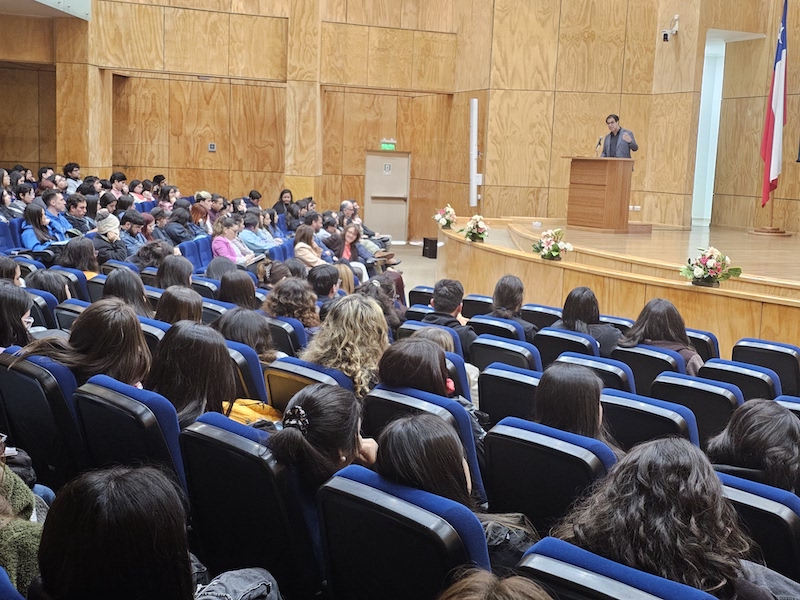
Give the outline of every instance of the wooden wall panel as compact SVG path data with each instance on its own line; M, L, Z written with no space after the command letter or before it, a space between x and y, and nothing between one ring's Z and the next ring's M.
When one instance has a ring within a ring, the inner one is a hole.
M725 69L723 81L723 98L765 96L769 93L772 76L772 70L763 68L774 56L775 49L773 41L768 39L726 43L725 56Z
M55 62L69 62L84 63L89 60L89 23L84 20L70 17L53 19L58 34L55 38ZM0 26L4 16L0 14Z
M319 84L315 82L299 81L288 81L286 91L285 171L287 175L312 177L322 175L322 143L321 100Z
M284 172L284 135L286 121L285 92L283 88L240 85L232 85L230 89L231 94L230 123L231 170L246 171Z
M454 183L441 181L439 184L439 204L433 208L436 209L441 208L449 203L455 209L457 217L461 219L457 224L457 229L461 227L458 223L464 224L475 211L483 211L482 204L475 208L469 207L469 188L468 184L460 183ZM436 225L432 218L434 213L432 211L429 216L432 222Z
M749 228L753 226L754 218L754 213L757 209L756 206L760 207L760 200L750 196L744 196L726 195L715 193L713 198L711 223L715 225Z
M230 86L225 84L182 81L173 81L169 82L169 143L170 147L169 162L170 169L196 169L205 170L222 169L227 171L230 167L230 158L231 154L229 130L230 98ZM217 151L212 153L207 151L209 142L217 143ZM198 177L192 174L193 182Z
M399 28L401 24L402 3L397 0L347 0L347 22L349 23L382 27Z
M483 198L478 210L488 217L523 216L544 216L547 210L548 196L548 188L519 187L488 186L483 189Z
M275 17L289 17L289 7L292 0L232 0L231 8L231 12L235 14L250 14Z
M655 193L645 192L641 198L641 220L650 223L661 223L669 225L686 226L691 225L691 214L692 196L688 194Z
M655 45L653 40L657 38L660 29L657 19L655 2L629 2L627 9L627 18L622 86L622 93L649 93L652 89L655 52Z
M534 2L527 0L496 0L495 4L491 56L491 89L551 90L555 88L556 74L556 58L558 50L559 8L566 0L541 0Z
M262 195L261 205L267 208L272 207L277 197L280 190L283 189L283 174L275 172L253 171L247 171L231 170L229 178L229 197L244 196L248 194L250 190L258 190Z
M494 0L457 0L453 6L453 23L457 36L457 44L455 88L458 91L488 89L490 79L492 48L493 39L492 29L486 25L494 20Z
M549 178L550 146L552 133L553 93L547 92L512 91L497 90L490 93L485 185L532 187L547 187Z
M362 200L364 197L364 176L343 175L341 179L341 200L348 199Z
M87 131L89 148L87 164L92 165L111 165L113 153L111 137L100 132L113 131L113 76L111 71L89 66L86 80L88 100L88 108L87 113L89 117ZM64 164L72 159L63 160L63 156L58 151L57 158L58 164ZM57 98L57 104L62 101L60 87ZM70 102L72 98L66 97L65 101Z
M394 137L396 132L397 116L397 97L392 96L351 93L345 95L344 110L342 175L364 176L365 170L366 151L380 149L380 139Z
M401 28L418 30L448 32L452 32L453 8L453 0L438 0L434 2L427 0L402 0L401 17Z
M39 145L39 76L37 70L13 69L1 68L0 79L4 82L0 89L0 106L4 107L0 112L0 164L7 168L17 162L24 164L38 163L40 158Z
M173 185L178 184L181 189L181 193L185 195L193 193L200 190L213 191L227 197L231 198L230 179L230 174L229 170L205 169L171 168L169 172L168 179Z
M548 218L560 218L565 219L567 212L568 196L569 190L564 188L551 188L548 190L547 201L547 211L546 215L539 213L534 213L534 215L541 216L545 216Z
M702 78L702 66L704 59L704 42L705 34L701 35L699 29L700 3L693 0L661 0L659 3L657 37L676 13L680 14L680 25L679 34L668 43L656 42L654 65L653 94L700 91Z
M761 326L760 335L762 339L792 344L796 345L800 339L800 333L798 326L800 323L800 309L793 307L783 306L765 303L762 307L761 315Z
M226 75L228 70L228 59L230 32L230 15L221 13L168 7L165 11L165 31L170 33L170 38L165 45L164 68L168 71L214 75Z
M323 92L322 96L323 142L323 173L337 175L342 174L343 159L345 94L340 92ZM339 189L342 181L339 181Z
M550 163L550 186L565 188L569 187L570 162L565 156L594 156L596 145L601 134L605 135L602 118L607 114L619 112L619 94L596 94L557 92L555 96L553 127L552 157Z
M438 181L421 180L411 178L408 212L408 240L420 240L424 237L435 237L438 228L432 217L436 209L440 208L447 203L440 197ZM367 223L369 217L365 216Z
M230 37L229 71L230 76L262 79L285 80L287 71L287 19L244 15L231 15L230 20L231 32L236 32Z
M618 115L622 126L634 132L639 148L632 156L635 160L634 170L631 183L632 190L640 190L645 189L645 183L651 162L649 158L651 115L652 107L655 97L648 94L622 94ZM598 125L601 133L607 133L607 128L603 131L604 121ZM686 140L693 139L687 136Z
M322 82L346 85L367 86L368 49L369 45L369 28L365 26L350 25L339 23L322 23L321 44L321 55L320 78Z
M760 153L764 110L766 98L757 97L753 98L741 98L723 99L720 114L720 124L714 193L725 195L739 195L760 196L762 172Z
M440 170L446 125L450 102L449 97L442 95L415 97L412 102L412 124L413 122L411 177L420 179L435 180L440 179Z
M746 0L708 0L702 3L702 26L706 27L734 31L757 32L765 32L770 24L779 22L780 14L774 12L775 6L779 11L783 5L775 2L753 2ZM769 9L770 4L773 8L773 13ZM773 19L772 18L775 14L779 15Z
M413 61L412 88L416 90L427 90L448 92L454 89L456 46L456 36L452 34L415 31L413 41Z
M347 20L347 0L322 0L321 5L321 21L345 23Z
M56 119L56 125L57 157L66 158L65 163L71 160L83 165L90 165L88 147L89 142L87 130L89 108L87 87L89 66L84 64L57 63L56 70L60 83L57 94ZM74 127L75 123L80 123L82 127Z
M620 92L624 59L627 0L562 0L560 18L557 86L559 90L603 92Z
M229 12L231 11L231 0L171 0L162 3L177 7L197 9L210 11Z
M163 79L114 77L113 122L113 161L115 165L134 165L152 167L169 164L170 139L169 132L170 82Z
M400 88L407 89L412 86L412 67L414 51L414 32L407 30L371 27L369 31L369 50L368 85L372 87Z
M56 140L55 136L56 126L56 97L57 91L55 70L40 70L38 74L39 91L38 98L38 124L39 162L56 165Z
M783 144L782 148L783 156L782 176L779 181L779 186L774 193L774 197L800 199L800 177L797 177L798 140L800 139L800 95L789 95L786 101L786 123L783 130Z
M320 0L292 0L290 7L290 13L288 33L287 74L287 79L315 82L319 80L321 32L320 11Z
M314 197L319 209L324 212L326 210L338 210L342 199L342 175L322 175L320 178L320 183Z
M652 100L649 127L647 133L647 151L649 159L648 169L645 185L645 190L692 194L696 145L695 142L699 112L700 92L680 94L663 94L653 96Z
M54 18L38 18L15 15L8 15L2 14L0 18L0 30L5 33L0 38L0 61L13 61L17 62L53 64L55 60Z
M136 5L100 0L94 3L93 21L98 24L91 29L93 33L90 37L90 52L94 62L99 65L135 69L162 70L164 66L165 21L163 8L154 6ZM193 45L198 44L195 37Z
M800 201L793 199L774 198L767 206L761 207L761 197L750 199L754 207L753 216L753 227L767 227L773 225L770 221L770 209L769 205L774 202L774 226L783 228L789 231L800 231Z
M594 291L597 298L601 314L607 314L608 307L614 306L614 315L635 319L646 302L645 295L645 285L632 285L624 280L612 279L601 275L595 276L585 272L565 271L563 279L563 290L565 294L577 287L584 286L589 287Z

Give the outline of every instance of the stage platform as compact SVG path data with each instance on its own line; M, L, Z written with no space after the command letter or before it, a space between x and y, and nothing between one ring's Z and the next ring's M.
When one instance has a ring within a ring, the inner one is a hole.
M768 238L729 228L699 228L692 231L663 228L644 234L606 234L568 228L563 219L488 219L491 230L486 243L469 243L454 230L441 230L436 276L461 279L468 293L491 294L496 280L506 272L520 276L526 284L525 301L560 307L571 289L581 285L590 286L599 298L601 313L634 318L648 299L658 297L669 298L683 314L688 326L711 331L719 337L722 357L730 357L731 345L745 336L800 344L800 236ZM743 276L723 282L718 289L696 287L677 272L688 258L698 256L698 248L713 245L730 256L734 266L742 266ZM560 262L544 261L530 248L544 230L557 227L565 230L565 239L576 248Z

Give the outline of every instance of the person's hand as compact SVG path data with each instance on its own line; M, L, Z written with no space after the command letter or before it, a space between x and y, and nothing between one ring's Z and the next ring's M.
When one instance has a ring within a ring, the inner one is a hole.
M376 462L378 446L376 441L372 438L364 438L359 435L359 448L358 461L364 466L371 466Z
M179 248L176 246L174 246L173 249L173 255L177 256L181 256L181 252Z
M631 143L632 141L632 137L626 132L627 133L623 133L622 139L627 143Z
M112 243L119 239L119 232L115 230L110 230L106 235L107 239Z

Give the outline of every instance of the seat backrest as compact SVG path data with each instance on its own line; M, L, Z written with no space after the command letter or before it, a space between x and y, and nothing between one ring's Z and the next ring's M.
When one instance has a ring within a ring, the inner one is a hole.
M164 291L163 289L144 284L144 287L146 296L151 307L154 312L157 308L157 305Z
M208 236L204 236L195 239L194 241L197 247L198 255L201 263L206 268L213 258L213 255L211 245L211 238Z
M76 387L75 377L66 366L41 356L31 356L19 362L13 354L21 348L13 346L0 355L0 425L9 436L8 445L25 449L31 457L39 482L53 489L57 490L85 467L85 454L76 421L72 395Z
M713 332L698 329L686 328L686 332L690 342L696 351L705 362L711 359L720 357L719 343L717 338Z
M141 326L145 339L145 340L152 355L154 355L159 343L170 328L170 324L159 320L146 318L147 317L137 316Z
M206 413L180 433L180 445L186 473L188 494L192 509L192 527L199 557L213 576L226 571L250 567L264 567L280 582L281 590L287 597L312 598L321 588L322 578L305 524L295 502L287 494L284 468L276 462L264 444L269 435L256 429L235 422L217 413ZM243 524L239 508L252 505L254 497L258 499L258 511L264 515Z
M521 314L522 318L534 324L539 329L552 326L557 321L561 319L563 309L539 304L528 303L521 306Z
M471 319L476 316L489 314L493 309L493 302L491 296L476 294L468 294L463 299L461 314L465 319Z
M267 254L270 260L274 262L277 261L284 261L285 259L282 246L278 245L279 246L274 246L268 249Z
M782 390L779 376L771 369L751 364L725 360L717 358L711 358L699 370L698 375L703 378L726 382L737 386L741 391L745 401L757 398L773 399L782 394Z
M101 468L114 464L131 465L145 463L162 466L175 475L177 480L185 490L185 476L178 442L179 426L175 407L165 398L157 393L125 384L105 375L96 375L75 391L74 397L80 426L87 448L89 464L91 468Z
M643 395L650 395L650 391L653 380L664 371L670 372L685 373L685 363L683 359L677 352L640 344L631 348L616 347L611 353L611 358L627 364L633 372L636 392Z
M13 246L17 248L23 247L21 240L21 235L22 227L24 223L24 218L14 218L9 221L9 231L13 242Z
M19 248L12 236L9 222L0 222L0 252L7 253L14 249Z
M478 315L471 318L468 323L478 335L485 334L490 334L500 337L525 341L525 335L524 330L519 323L510 319L503 319L486 315Z
M157 267L146 267L140 271L140 277L142 281L145 286L156 286L157 272Z
M655 398L683 405L690 409L696 417L701 447L704 447L709 439L724 429L736 408L744 402L741 392L736 386L728 383L676 373L662 373L653 382L650 395Z
M90 302L95 302L103 298L103 294L104 286L108 277L103 274L99 274L91 279L87 280L87 289L89 294Z
M446 364L450 378L454 382L456 394L462 396L470 402L473 402L470 386L470 382L467 373L465 363L462 357L455 353L445 352Z
M41 326L50 329L57 329L58 327L55 317L55 308L58 304L57 299L51 293L26 287L26 291L33 297L34 304L31 310L31 315L34 319L33 326Z
M800 397L783 394L775 398L775 401L789 410L796 416L800 419Z
M569 433L519 418L506 417L490 430L485 439L487 491L492 512L520 512L526 515L539 533L543 536L555 522L564 515L579 495L599 477L603 477L617 460L608 445L594 439Z
M70 291L73 298L77 298L89 302L91 301L87 286L87 280L85 275L81 270L61 266L59 265L50 266L50 270L60 272L68 278L69 282Z
M192 277L192 283L191 287L204 298L212 299L216 299L217 297L220 285L220 281L194 275Z
M418 304L414 304L408 308L405 314L407 320L417 321L421 321L427 313L433 312L433 308L427 305Z
M264 371L264 376L270 404L279 411L284 411L289 402L295 394L307 386L317 383L322 383L330 385L337 385L353 391L352 382L344 374L333 369L329 369L292 357L285 357L272 362ZM347 385L342 385L342 378L347 381ZM339 374L334 375L333 371Z
M24 596L20 594L12 583L5 569L0 566L0 598L7 600L24 600Z
M489 364L479 375L478 382L481 411L489 415L490 425L493 426L505 417L510 416L522 418L528 418L532 413L535 401L535 392L542 374L538 371L521 368L497 362Z
M281 351L290 356L295 356L300 352L301 348L296 332L293 326L284 321L269 317L261 311L269 323L271 335L276 348Z
M248 345L234 341L226 340L227 347L234 364L236 374L237 398L247 398L257 400L264 403L268 403L268 398L263 369L256 351Z
M588 355L571 352L565 352L558 357L555 362L574 364L586 367L593 370L602 380L605 388L616 389L632 393L636 393L635 383L633 373L629 366L624 362L608 358L588 356Z
M202 263L201 263L197 247L194 241L187 241L179 244L178 247L182 255L191 262L196 272L202 272L204 268Z
M455 353L463 357L463 351L460 338L455 330L449 327L444 326L431 323L426 323L421 321L407 320L398 328L397 340L412 336L415 331L416 331L424 327L437 327L444 330L450 334L453 340L454 348Z
M317 496L327 577L332 598L401 600L405 599L434 600L446 585L448 574L456 567L469 563L489 571L488 552L482 526L475 515L466 507L456 502L419 490L391 483L364 467L352 465L340 471L319 489Z
M101 267L101 273L108 275L115 269L120 268L126 268L139 275L139 269L136 264L130 262L124 261L119 261L111 259L105 262Z
M42 270L46 268L44 264L27 256L20 256L18 255L13 257L14 260L20 268L21 277L25 278L33 272L38 270Z
M492 363L499 362L525 369L542 371L542 360L538 348L527 342L503 338L489 334L482 334L475 339L470 347L470 358L473 365L482 370Z
M456 401L442 396L406 387L393 388L380 384L364 398L362 428L367 436L377 437L385 425L398 416L411 413L430 412L443 418L454 426L464 447L465 456L471 472L474 492L484 502L486 497L473 434L471 417L465 408Z
M302 322L297 319L289 317L275 317L277 320L282 321L290 325L293 329L300 348L305 348L307 344L307 335Z
M744 529L753 540L760 546L766 566L796 581L800 580L800 498L789 491L730 475L717 473L723 484L723 493L733 505L737 512Z
M626 318L613 316L609 315L600 315L599 319L599 323L610 324L624 334L628 333L627 332L634 323L634 321Z
M211 323L228 310L236 308L236 305L232 303L224 302L210 298L204 298L202 304L202 323L209 324Z
M774 370L780 378L783 392L788 395L800 395L800 347L794 345L751 338L743 338L734 345L732 352L732 360L763 366Z
M700 446L696 419L693 412L685 406L618 390L604 389L600 399L603 409L603 420L612 436L625 451L642 442L668 436L679 436L688 439L694 444Z
M565 330L546 327L537 332L534 337L534 344L539 350L542 360L543 366L546 367L557 359L562 352L573 352L595 356L599 356L599 345L593 337L587 334Z
M715 597L700 590L620 564L553 537L546 537L532 546L524 555L517 567L520 574L538 581L563 598L574 600L711 600Z
M433 297L433 287L429 286L416 286L408 292L408 296L410 305L420 304L423 305L428 306Z
M70 330L73 323L77 318L90 304L88 301L84 301L74 298L70 298L57 305L54 310L54 314L58 328L66 331Z

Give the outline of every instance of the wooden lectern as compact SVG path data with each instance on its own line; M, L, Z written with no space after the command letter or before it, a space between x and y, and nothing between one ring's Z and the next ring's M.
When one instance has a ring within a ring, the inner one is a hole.
M627 233L629 229L628 224L631 175L634 163L633 159L620 158L566 157L571 159L570 182L567 212L567 225L588 228L597 231L611 233Z

